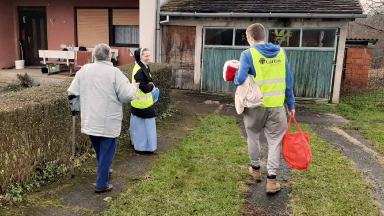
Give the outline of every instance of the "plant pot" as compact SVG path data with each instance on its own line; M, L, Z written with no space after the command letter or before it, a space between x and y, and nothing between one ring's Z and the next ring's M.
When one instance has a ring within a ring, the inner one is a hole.
M26 60L16 60L15 63L15 68L18 69L24 69L25 61Z

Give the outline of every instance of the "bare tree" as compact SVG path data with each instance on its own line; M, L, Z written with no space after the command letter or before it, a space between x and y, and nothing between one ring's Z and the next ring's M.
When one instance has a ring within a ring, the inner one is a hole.
M356 19L356 21L349 23L348 34L348 38L372 38L379 39L379 42L376 44L371 57L372 61L372 66L377 68L380 67L384 67L384 0L361 0L361 4L368 15L367 19Z
M363 6L368 13L373 14L379 14L383 15L384 13L384 0L363 0L362 3Z

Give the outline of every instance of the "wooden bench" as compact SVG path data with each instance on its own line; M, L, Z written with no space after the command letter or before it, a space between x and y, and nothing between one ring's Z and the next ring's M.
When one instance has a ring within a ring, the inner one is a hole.
M52 73L49 68L51 68L49 66L54 65L66 65L70 68L70 72L69 76L72 76L73 72L73 69L76 64L77 56L77 52L75 51L65 51L47 50L39 50L39 57L44 59L41 63L48 66L48 71L48 75L51 75ZM48 59L60 59L60 61L46 60ZM64 60L64 61L61 60L65 59ZM72 61L69 60L74 60Z
M87 48L87 51L79 51L79 47L75 47L74 50L70 51L48 50L39 50L39 58L41 58L44 60L41 63L48 66L48 70L48 75L54 73L50 71L50 67L49 66L56 65L67 65L69 68L70 72L69 76L75 75L74 74L74 67L81 67L88 62L87 58L91 58L89 62L94 62L94 58L93 54L94 48ZM117 59L119 54L119 50L117 49L111 49L112 54L112 58ZM59 61L49 60L46 59L59 59ZM78 58L80 58L80 62L78 62Z

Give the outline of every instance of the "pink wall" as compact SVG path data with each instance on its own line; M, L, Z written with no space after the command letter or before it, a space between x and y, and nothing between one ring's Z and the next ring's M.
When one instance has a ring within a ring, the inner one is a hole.
M134 7L139 8L139 0L79 0L33 0L35 1L27 0L16 0L12 1L6 0L0 0L0 6L5 2L12 2L13 10L13 26L6 22L7 28L10 32L14 32L12 36L7 34L7 37L1 36L4 28L1 26L3 23L3 15L1 15L0 24L0 48L2 43L9 43L9 38L13 39L13 45L12 49L17 49L18 45L17 42L18 38L17 7L22 6L45 6L47 13L47 23L48 45L48 49L56 50L59 49L61 44L76 44L75 19L75 7ZM119 48L121 51L121 55L119 52L119 62L124 63L130 63L135 60L129 56L129 52L127 48ZM53 26L49 20L49 19L55 19L54 24ZM10 14L10 6L8 5L7 14ZM0 56L5 54L2 50L0 50ZM14 55L19 56L19 52L17 50ZM11 57L13 61L15 57Z
M2 0L1 2L0 0L0 68L13 66L16 63L13 61L17 60L17 56L15 48L15 42L16 44L18 38L14 37L14 24L13 13L11 3L11 1L6 1Z

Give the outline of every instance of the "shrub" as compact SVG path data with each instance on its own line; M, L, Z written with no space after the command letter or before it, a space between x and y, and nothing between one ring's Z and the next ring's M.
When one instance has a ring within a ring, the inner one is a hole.
M22 186L35 179L38 171L44 169L48 163L53 162L58 165L66 164L70 164L71 148L72 120L68 105L67 92L70 82L64 82L57 84L53 84L45 86L28 88L17 92L11 92L0 95L0 138L0 194L5 192L12 185L18 184ZM170 94L171 71L170 67L166 65L151 65L154 76L161 91L161 96L156 104L156 109L159 114L163 113L167 108L170 101ZM88 136L80 133L80 117L76 118L76 152L80 154L86 151L91 146ZM130 105L124 105L124 116L122 130L122 138L118 141L124 143L127 139L127 135L129 127L130 109ZM122 70L125 71L131 66L121 66Z
M26 73L24 75L22 74L18 74L16 75L18 80L20 81L20 85L25 88L28 88L33 86L33 81L31 77Z

